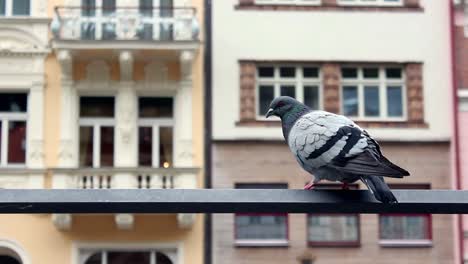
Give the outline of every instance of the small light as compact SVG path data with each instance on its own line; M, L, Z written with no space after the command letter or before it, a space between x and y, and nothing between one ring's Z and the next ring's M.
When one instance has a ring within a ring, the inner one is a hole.
M169 168L170 165L169 162L164 162L163 165L164 168Z

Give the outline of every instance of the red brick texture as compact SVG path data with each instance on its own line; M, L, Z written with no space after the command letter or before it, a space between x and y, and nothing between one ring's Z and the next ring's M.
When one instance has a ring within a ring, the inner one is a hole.
M468 89L468 38L464 34L464 28L460 26L455 26L455 47L456 79L456 84L458 89Z
M404 0L403 6L343 6L338 4L337 0L322 0L321 5L298 5L292 4L288 5L262 4L261 5L255 4L255 0L239 0L238 4L235 8L239 10L263 10L294 11L311 11L315 10L326 11L340 11L344 10L367 11L424 11L420 4L420 0Z
M255 121L256 117L255 100L255 96L256 68L255 63L251 62L241 62L240 65L240 119L245 122L251 121Z
M426 128L429 126L424 121L424 107L423 84L423 68L421 63L409 63L404 65L404 70L406 78L407 102L407 121L401 121L397 122L391 121L357 121L356 123L364 127L380 128L384 127L393 128ZM240 61L240 107L239 122L235 125L244 126L260 127L273 126L280 126L279 122L256 120L256 111L255 107L256 103L256 64L252 61ZM323 88L323 102L324 110L330 112L339 114L341 109L340 86L340 63L323 63L321 67Z

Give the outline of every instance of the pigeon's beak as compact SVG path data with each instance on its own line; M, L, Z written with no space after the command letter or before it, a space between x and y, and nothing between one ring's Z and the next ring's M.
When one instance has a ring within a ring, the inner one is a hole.
M270 117L270 116L274 115L274 109L270 108L266 114L266 118Z

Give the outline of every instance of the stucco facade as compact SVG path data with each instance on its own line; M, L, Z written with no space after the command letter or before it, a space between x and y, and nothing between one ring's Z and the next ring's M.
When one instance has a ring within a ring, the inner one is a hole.
M80 6L82 1L30 1L30 15L10 15L0 16L0 88L2 93L23 93L27 96L25 162L18 166L2 165L0 184L2 188L203 188L203 62L202 31L204 20L203 1L174 1L170 10L187 10L185 14L173 13L176 21L187 21L171 29L167 40L158 39L164 28L154 27L154 31L145 35L145 42L137 38L128 39L128 31L124 31L125 19L116 20L115 38L105 39L99 22L106 20L102 1L96 1L95 40L85 39L79 28L66 28L73 24L84 25L81 10L87 10L91 6ZM203 216L190 214L144 215L118 214L114 215L0 215L0 256L10 256L22 263L65 263L78 264L87 263L86 257L101 252L122 251L129 252L146 251L151 264L157 259L169 259L171 263L203 263ZM93 149L93 165L82 166L83 144L80 129L83 125L83 98L113 98L114 105L112 121L103 125L112 127L112 137L94 135L91 144L101 141L101 146ZM172 130L168 160L161 166L163 160L158 147L153 147L153 163L148 166L141 166L139 144L141 125L154 130L152 144L163 143L164 138L156 139L159 134L159 126L170 126ZM171 120L140 121L138 103L144 98L172 98ZM142 19L139 12L139 1L116 1L114 8L116 16L125 13L128 18ZM112 166L96 163L107 148L103 140L112 142ZM154 7L149 7L158 19L158 1L153 1ZM77 12L70 12L72 6L78 6ZM104 258L111 258L110 253L102 253ZM11 1L7 1L7 9L13 5ZM178 20L184 14L186 20ZM164 122L158 126L153 122Z

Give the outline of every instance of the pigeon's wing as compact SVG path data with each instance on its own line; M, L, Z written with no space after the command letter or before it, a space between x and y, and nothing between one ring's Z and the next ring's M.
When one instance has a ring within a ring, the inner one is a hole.
M363 138L361 129L350 120L345 117L322 111L315 111L300 117L292 128L288 137L288 145L295 155L300 164L307 168L315 169L330 164L334 158L342 156L344 157L349 153L353 153L358 154L366 146L366 142Z
M398 170L386 163L390 163L381 153L378 144L363 130L346 117L321 111L316 111L305 115L299 119L291 130L288 139L288 143L291 149L294 153L299 163L306 169L316 169L323 166L327 166L346 173L361 175L376 176L403 177L404 172L408 173L402 169ZM398 166L391 164L398 168Z

